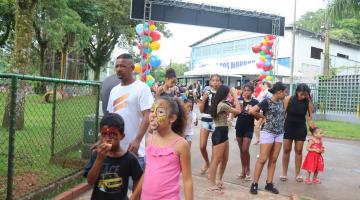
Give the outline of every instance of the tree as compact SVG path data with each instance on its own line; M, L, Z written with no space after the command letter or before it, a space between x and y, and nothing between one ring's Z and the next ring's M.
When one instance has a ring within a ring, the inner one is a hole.
M69 2L69 6L76 11L80 15L82 20L87 26L92 27L92 35L89 41L89 46L84 49L85 58L88 65L94 72L94 80L99 80L101 68L109 61L116 44L120 44L121 47L131 49L136 39L134 28L137 22L129 18L131 0L104 0L100 1L94 0L74 0ZM167 37L171 35L171 33L165 29L165 24L157 24L159 30Z
M0 47L3 47L10 36L14 29L15 21L15 4L14 0L0 0Z
M26 74L27 68L31 63L30 59L31 53L33 19L36 3L37 5L37 0L24 0L20 1L16 1L15 28L15 45L13 55L13 64L10 71L17 73ZM16 129L22 129L24 126L24 117L25 95L25 81L20 81L19 87L16 92L17 92L16 107ZM3 122L3 127L9 127L10 109L10 95L8 95L7 104L4 115Z
M47 49L51 47L57 51L62 51L63 55L66 55L70 47L79 50L86 47L88 39L90 38L90 28L83 24L79 15L73 10L68 7L67 0L59 0L55 1L51 0L40 0L37 5L35 17L33 25L35 33L35 39L34 46L40 57L40 67L39 71L41 76L49 76L49 72L45 65L45 57ZM42 92L45 92L45 85L42 85Z
M151 73L155 80L158 81L164 81L165 79L165 73L167 69L171 67L172 68L175 70L177 77L183 76L184 74L184 72L188 71L187 63L171 63L169 66L165 67L161 67L154 69L153 69Z
M348 18L348 16L352 16L358 19L359 21L360 13L360 4L359 0L334 0L329 6L330 15L332 19L339 19Z
M360 19L350 15L348 16L344 16L344 18L338 19L334 19L330 20L329 24L330 30L329 29L331 38L337 39L360 44ZM320 9L314 12L308 12L304 15L300 17L300 18L296 23L297 26L316 33L322 34L322 28L324 27L324 23L325 9Z

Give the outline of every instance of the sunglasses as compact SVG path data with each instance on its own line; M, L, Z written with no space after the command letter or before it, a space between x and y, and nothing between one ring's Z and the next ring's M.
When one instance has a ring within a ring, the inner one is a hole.
M115 138L116 138L118 131L116 128L109 127L111 128L102 128L100 132L101 132L101 136L103 137L107 137L112 139Z

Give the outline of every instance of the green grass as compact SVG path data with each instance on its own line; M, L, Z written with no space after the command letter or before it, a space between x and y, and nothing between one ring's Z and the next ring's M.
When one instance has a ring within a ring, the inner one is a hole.
M62 166L50 163L51 151L51 127L52 103L43 103L42 96L36 95L27 95L25 103L25 125L24 129L20 131L16 131L15 138L15 165L14 169L15 173L15 177L24 173L32 173L36 175L36 190L40 187L48 184L60 178L64 177L79 169L70 168L66 168ZM55 154L82 141L83 137L83 122L84 116L95 113L96 96L79 96L57 102L56 115L55 150ZM0 192L6 184L5 178L7 174L8 144L8 131L0 126ZM2 122L6 98L4 93L0 93L0 123ZM74 159L79 159L80 155L79 150L67 154L65 158ZM15 190L19 189L14 184Z
M323 129L325 137L326 136L338 138L355 139L360 139L360 125L358 124L351 123L347 122L331 121L315 121L316 125L321 128Z

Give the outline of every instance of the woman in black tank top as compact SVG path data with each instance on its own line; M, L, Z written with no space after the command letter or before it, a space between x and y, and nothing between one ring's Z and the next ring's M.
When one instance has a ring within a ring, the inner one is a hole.
M307 130L306 121L309 126L313 126L312 115L313 105L310 96L311 91L309 87L305 84L299 84L296 89L295 96L289 96L286 98L284 103L287 115L286 116L284 127L285 133L284 132L283 151L283 173L280 177L281 181L286 181L289 162L293 141L295 146L295 166L296 180L301 183L304 180L300 174L300 169L302 161L302 155L303 145L307 135Z
M176 93L174 88L177 81L176 74L175 70L171 68L170 68L166 70L165 79L165 83L157 89L156 94L156 98L160 98L158 97L163 96L175 97Z

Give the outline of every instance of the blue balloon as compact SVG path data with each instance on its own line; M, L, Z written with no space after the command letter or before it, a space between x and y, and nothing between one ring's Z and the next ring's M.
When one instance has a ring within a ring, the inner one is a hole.
M145 22L143 28L145 30L149 30L149 23L147 22Z
M150 65L153 67L159 67L161 63L161 61L156 55L152 55L154 56L151 56L150 61Z
M269 67L271 64L271 62L270 61L266 61L265 64L265 66Z
M145 72L146 75L150 75L150 70L148 70L146 71Z
M259 72L263 75L267 75L266 76L270 75L270 72L268 71L261 70L261 72Z
M144 53L148 54L152 52L153 51L149 48L144 48L143 51Z
M144 31L144 25L143 24L140 24L136 25L135 29L137 34L139 35L143 35L142 34Z
M267 60L271 60L271 56L270 55L266 55L265 57Z

